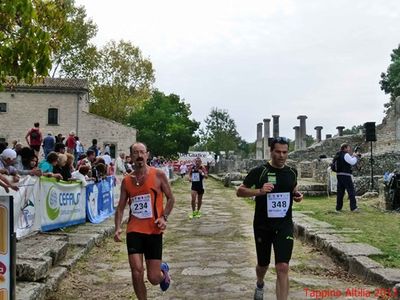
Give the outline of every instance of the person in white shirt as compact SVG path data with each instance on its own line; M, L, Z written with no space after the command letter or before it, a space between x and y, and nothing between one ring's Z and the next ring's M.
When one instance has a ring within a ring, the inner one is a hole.
M336 212L341 212L343 205L343 199L346 190L349 196L350 204L350 210L353 212L358 212L359 210L355 196L355 190L353 182L352 173L352 166L356 165L360 154L352 152L351 146L344 142L341 146L340 150L337 154L337 191Z
M125 153L121 152L123 153L118 154L120 155L116 158L116 175L124 175L126 174L125 163L124 165L125 159Z
M179 169L180 174L181 178L184 178L185 174L186 175L188 168L187 170L187 165L183 162L181 162Z

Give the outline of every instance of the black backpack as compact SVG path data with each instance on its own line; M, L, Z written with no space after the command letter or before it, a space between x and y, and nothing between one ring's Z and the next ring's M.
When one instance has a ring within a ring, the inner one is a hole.
M337 172L337 162L340 156L340 152L337 152L334 157L330 165L329 165L331 169L333 172Z

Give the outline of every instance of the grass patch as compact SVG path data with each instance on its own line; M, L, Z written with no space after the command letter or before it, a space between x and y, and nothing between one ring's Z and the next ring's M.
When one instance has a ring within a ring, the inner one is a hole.
M349 228L361 231L348 235L352 240L369 244L378 248L385 254L371 257L386 267L398 267L400 264L400 214L383 211L374 206L376 199L365 201L359 201L360 213L351 213L349 210L349 200L345 199L343 213L338 214L334 213L336 202L336 197L307 197L300 203L294 203L293 208L294 211L311 211L315 213L310 216L312 217L331 224L338 229Z

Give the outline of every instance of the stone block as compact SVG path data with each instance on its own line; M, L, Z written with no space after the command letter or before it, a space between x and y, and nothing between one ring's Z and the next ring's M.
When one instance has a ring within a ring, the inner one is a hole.
M368 272L367 280L372 282L376 282L387 288L391 288L396 285L400 283L400 269L394 268L377 268L375 269L371 269L369 273Z
M383 268L383 266L382 265L366 256L354 256L349 259L349 273L357 276L363 280L366 280L369 273L371 269Z
M46 287L44 283L32 282L25 282L21 281L23 282L17 282L16 287L16 300L40 300L45 299L46 293Z
M16 265L16 274L17 280L24 281L38 281L46 278L51 267L52 263L52 258L48 256L44 256L39 259L35 259L17 258Z
M67 275L67 268L61 267L56 267L52 269L46 281L46 293L56 291L59 284L60 284L61 280L65 278Z
M68 237L64 235L39 234L29 237L18 242L17 247L17 257L21 258L32 259L39 259L45 256L49 256L53 259L52 263L54 266L57 262L65 257L68 247Z
M69 270L76 265L80 258L87 253L87 249L84 247L71 247L73 248L69 249L67 254L64 260L62 260L59 264L60 267L64 267L68 269Z

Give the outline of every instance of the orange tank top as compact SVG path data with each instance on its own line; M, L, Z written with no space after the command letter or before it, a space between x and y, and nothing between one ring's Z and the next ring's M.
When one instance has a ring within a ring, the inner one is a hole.
M142 185L138 186L135 185L133 179L129 175L125 176L125 186L128 198L128 203L130 207L130 215L127 227L127 232L136 232L148 234L158 234L162 233L155 222L163 213L163 194L159 187L156 187L156 175L157 169L150 167L149 172L145 181Z

